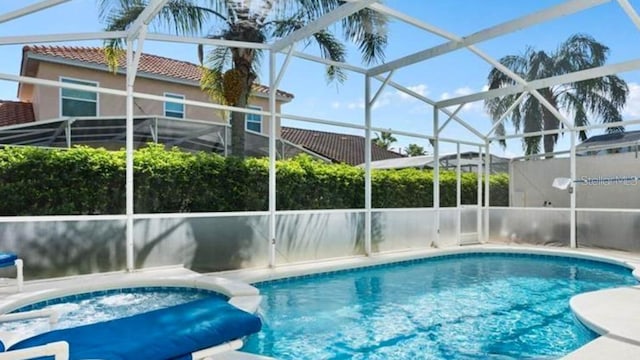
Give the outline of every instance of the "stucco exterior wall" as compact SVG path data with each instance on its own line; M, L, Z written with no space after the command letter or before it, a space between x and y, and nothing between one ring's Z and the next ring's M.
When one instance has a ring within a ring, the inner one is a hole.
M57 81L62 77L98 82L100 87L125 90L125 76L104 71L54 63L40 62L37 74L38 78L53 80ZM147 78L139 74L136 80L134 91L162 96L167 93L184 95L187 100L210 102L208 96L200 90L199 86L194 86ZM60 102L60 89L52 87L34 86L30 99L25 98L20 100L33 102L35 115L37 121L57 118L61 117ZM98 94L98 116L124 116L126 112L126 98L114 95ZM223 122L223 114L219 110L189 105L185 105L185 119L200 120ZM163 102L144 99L135 99L134 106L135 115L164 115L164 106ZM268 98L255 96L250 99L250 105L260 107L265 111L269 111ZM262 123L262 132L267 135L271 121L268 116L263 116ZM280 122L277 118L276 131L280 137ZM276 102L276 111L280 113L281 101Z

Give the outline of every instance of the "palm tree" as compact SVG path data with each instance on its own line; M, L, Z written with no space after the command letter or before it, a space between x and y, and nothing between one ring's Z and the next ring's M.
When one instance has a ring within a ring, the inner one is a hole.
M629 91L625 81L616 76L612 75L583 81L539 89L540 94L554 107L573 119L574 126L584 126L590 124L590 118L606 123L621 121L621 111L625 104ZM607 59L609 48L588 35L578 34L570 37L553 52L538 51L530 47L521 55L511 55L501 58L500 62L527 81L555 76L604 65ZM546 130L556 130L564 128L562 123L531 94L527 93L522 101L509 116L517 132L522 128L525 133ZM521 94L513 94L484 101L485 106L494 123ZM493 89L515 85L515 81L494 67L488 75L489 88ZM526 154L536 154L540 152L540 136L523 138L523 148ZM543 135L544 153L552 153L558 138L558 133ZM612 132L623 131L624 127L611 127L606 130ZM579 131L580 140L585 140L587 136L586 131ZM497 130L499 135L504 135L504 127L500 126Z
M389 132L384 132L384 131L379 134L376 134L376 138L372 140L374 144L387 150L388 150L391 144L397 142L397 139Z
M426 155L426 151L423 146L417 145L419 144L412 143L405 147L404 150L409 157Z
M212 26L209 38L259 43L265 43L273 39L284 37L314 20L344 4L344 0L269 0L255 1L223 0L169 0L154 21L158 25L170 28L177 34L202 34L206 25ZM253 84L257 79L261 51L257 49L217 47L213 48L205 59L203 47L198 47L200 62L204 65L201 86L214 100L224 104L242 108L247 106ZM369 65L384 59L384 51L387 41L386 28L387 18L375 11L365 8L343 19L339 26L345 39L356 43L362 53L363 61ZM108 31L126 30L147 5L148 0L99 0ZM330 30L321 30L305 40L307 44L314 43L318 46L322 57L343 63L346 58L346 47ZM245 113L231 112L232 138L232 154L243 157L244 153L245 123ZM327 66L327 80L342 82L345 78L344 71L334 66ZM114 54L123 47L120 39L106 42L107 56Z

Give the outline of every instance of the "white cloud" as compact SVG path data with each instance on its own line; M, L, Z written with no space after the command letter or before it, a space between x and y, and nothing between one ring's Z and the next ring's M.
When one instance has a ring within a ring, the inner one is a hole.
M468 86L464 86L456 89L451 93L447 92L442 93L441 98L443 100L467 95L475 93L479 91L485 91L489 88L485 85L479 90L475 90ZM476 102L465 104L460 112L473 113L479 115L485 115L482 101L476 101ZM457 108L457 105L449 108L452 111Z
M346 108L351 110L356 109L364 109L364 101L363 99L359 99L361 100L346 103Z
M629 91L629 95L627 99L626 105L622 112L623 117L628 118L636 118L640 117L640 84L633 82L628 83Z
M428 90L428 86L425 84L417 84L419 85L410 86L406 87L410 90L422 96L426 96L429 92ZM406 93L399 90L398 91L397 89L396 94L401 100L413 101L417 100L416 98Z
M399 101L408 102L413 102L418 100L412 96L398 90L395 91L384 91L376 100L372 108L373 110L393 105ZM356 101L335 101L330 104L333 109L340 109L357 110L364 109L364 99L361 98ZM423 96L428 95L428 88L425 83L407 87L407 88Z

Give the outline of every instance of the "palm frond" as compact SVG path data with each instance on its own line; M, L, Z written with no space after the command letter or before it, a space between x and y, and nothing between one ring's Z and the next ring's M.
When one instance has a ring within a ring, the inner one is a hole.
M517 84L514 79L505 74L497 68L492 68L488 76L489 90L509 86ZM506 56L498 60L500 63L521 76L526 71L527 67L526 59L520 56L515 55L511 56Z
M558 100L562 102L562 106L566 109L570 109L573 116L573 120L574 126L579 127L588 126L590 123L587 110L582 102L575 94L569 92L562 95ZM587 139L587 132L582 129L579 133L579 138L582 142Z
M319 48L321 57L338 62L344 62L346 58L346 50L344 45L331 33L325 30L314 33L312 37L305 42L307 47L311 42L315 42ZM297 12L294 16L281 20L273 21L272 36L277 37L283 37L305 26L308 20L304 12ZM341 84L346 78L346 73L339 67L329 65L326 69L326 73L328 81L336 81Z
M596 41L592 36L584 34L575 34L561 44L556 52L552 55L556 61L555 68L559 70L558 74L566 73L601 66L605 64L608 54L610 48Z
M342 26L345 38L355 43L358 47L362 54L363 63L368 64L379 62L384 60L385 56L384 50L387 44L387 24L388 20L386 16L368 8L365 8L347 17L342 20Z
M225 21L226 19L216 12L206 8L198 6L190 0L170 0L159 12L156 22L167 28L173 28L176 34L187 35L199 35L210 15L214 14Z
M222 78L223 73L213 69L202 66L200 68L201 72L201 76L200 85L202 91L204 92L214 101L224 105L228 105L226 99L224 95L224 86ZM228 114L225 110L220 110L220 117L224 119L228 118Z
M138 1L135 2L138 4L128 4L109 14L105 14L105 20L107 24L105 31L124 31L136 20L145 7L146 6ZM109 39L104 41L104 45L105 59L111 71L116 72L119 65L119 60L124 47L123 39L117 38L119 39ZM103 0L106 4L108 0Z
M215 11L198 6L192 0L170 0L160 11L158 15L154 20L157 25L164 26L171 28L178 34L197 34L202 28L207 18L212 14L216 14ZM100 16L105 25L105 31L125 31L139 16L147 5L149 1L143 0L100 0ZM122 39L109 39L104 42L105 54L107 62L113 71L117 70L119 57L124 44Z
M215 47L210 51L208 53L205 62L206 66L220 73L224 72L224 70L230 68L232 65L232 58L231 49L227 47Z
M332 34L328 32L322 31L314 34L313 37L320 49L323 58L339 62L345 62L346 51L343 44ZM332 65L328 65L326 70L326 74L328 82L336 81L339 83L343 83L346 79L346 73L340 68Z

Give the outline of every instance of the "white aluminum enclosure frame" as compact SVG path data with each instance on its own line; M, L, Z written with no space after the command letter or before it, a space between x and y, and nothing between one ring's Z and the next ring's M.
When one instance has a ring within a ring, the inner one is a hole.
M491 142L501 139L543 135L563 131L571 134L571 178L575 178L575 149L576 133L585 127L576 128L554 109L550 109L566 127L562 130L499 136L492 134L518 103L512 105L485 135L471 124L460 118L457 111L451 112L447 108L458 105L458 110L465 104L511 94L529 92L547 106L536 90L546 87L640 69L640 59L602 66L569 74L531 81L523 80L505 68L495 59L478 49L475 45L535 25L612 2L614 0L572 0L463 36L457 35L384 5L376 0L349 0L343 5L287 36L270 43L252 43L148 33L147 27L168 0L151 0L147 7L127 31L32 35L28 36L0 36L0 46L7 45L89 40L124 39L127 45L126 89L97 88L17 75L0 73L1 80L89 91L126 97L127 136L126 141L126 176L127 270L135 269L133 247L133 221L138 215L134 214L133 190L133 98L139 98L160 101L168 100L164 96L135 92L137 66L145 41L153 41L262 49L269 55L269 111L261 111L196 101L175 99L169 100L188 105L268 116L271 120L269 148L269 222L269 266L276 266L276 218L277 214L275 165L276 143L275 139L277 119L288 119L363 130L369 145L372 131L382 131L434 141L434 156L439 156L441 142L455 143L459 152L460 144L475 146L485 155L485 164L489 163ZM415 53L367 69L359 65L336 62L296 50L296 43L365 7L422 30L444 38L446 42L424 50L416 43ZM275 112L276 95L275 91L284 75L291 57L341 68L364 76L365 120L363 125ZM518 85L437 101L427 98L392 80L394 71L457 50L467 50L514 79ZM433 119L424 118L434 124L432 134L376 128L371 124L371 110L378 97L387 85L433 107ZM371 255L371 145L365 149L365 254ZM72 0L43 0L34 4L0 15L0 24L65 3ZM477 141L444 138L439 135L453 120L477 136ZM435 226L434 236L436 244L439 233L439 162L435 161L433 191ZM488 235L489 186L487 181L483 190L478 188L484 198L484 221L479 232L486 242ZM640 29L640 17L628 0L615 1L633 23ZM575 190L571 196L571 246L576 247L575 222ZM0 218L0 222L37 220L43 217ZM276 67L276 56L285 54L286 58L278 73ZM372 92L372 78L382 83L376 92ZM445 114L447 119L440 127L439 113ZM460 208L460 185L458 180L457 204ZM624 121L614 125L623 125L635 123ZM484 176L488 176L489 168L485 165ZM596 124L592 128L603 126ZM522 101L524 95L517 100Z

